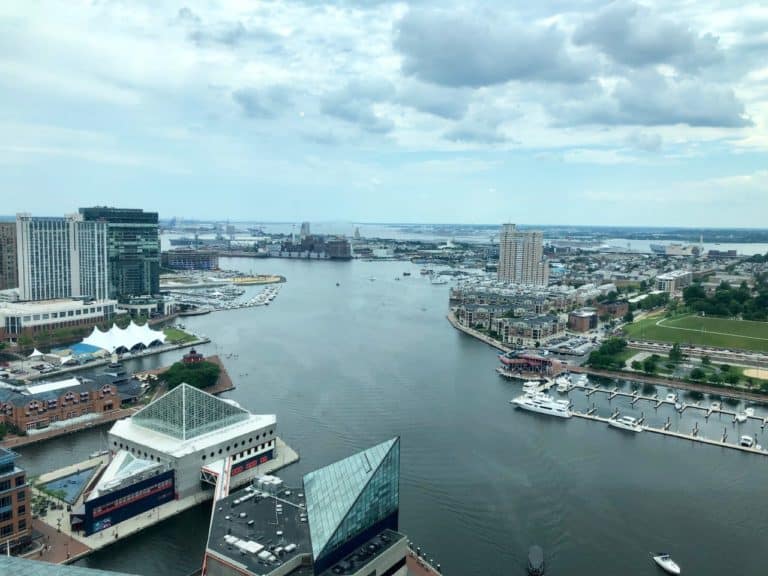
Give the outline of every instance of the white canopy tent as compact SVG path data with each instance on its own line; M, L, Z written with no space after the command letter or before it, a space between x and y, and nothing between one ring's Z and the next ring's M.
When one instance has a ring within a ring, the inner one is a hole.
M32 353L27 357L31 359L37 358L41 358L45 355L37 349L35 348Z
M129 325L122 330L115 323L109 331L103 332L95 327L90 335L82 341L84 343L107 351L113 353L121 349L131 350L140 346L145 347L165 343L166 337L164 333L160 331L151 329L146 324L139 326L132 321Z

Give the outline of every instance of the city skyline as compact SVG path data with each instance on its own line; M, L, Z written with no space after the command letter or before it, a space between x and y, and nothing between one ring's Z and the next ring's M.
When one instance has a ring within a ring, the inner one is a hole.
M173 7L111 3L73 6L44 2L35 7L8 4L0 9L8 45L1 68L0 162L4 204L9 213L58 214L71 204L141 206L171 217L286 221L321 220L428 222L492 223L509 220L521 223L757 227L768 207L766 26L768 9L756 2L700 2L666 6L659 2L574 2L470 4L366 2L267 2L251 7L224 0L209 5L192 1Z

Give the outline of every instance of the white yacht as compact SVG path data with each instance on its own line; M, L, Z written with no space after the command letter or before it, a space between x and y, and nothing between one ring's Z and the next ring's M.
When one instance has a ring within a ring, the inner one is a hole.
M586 386L588 383L588 378L586 374L580 374L576 380L575 385L580 386Z
M665 402L676 403L677 399L677 397L675 393L667 393Z
M754 441L752 437L748 435L742 435L740 438L739 444L744 447L752 448L754 444Z
M744 410L744 413L749 417L753 417L755 416L755 412L754 408L750 407Z
M517 397L509 402L522 409L543 414L547 414L563 418L570 418L572 415L569 408L569 401L565 400L556 400L546 394L540 393L528 393Z
M716 410L719 411L721 407L720 403L716 401L715 401L711 403L710 409L714 411Z
M735 421L741 423L742 423L746 422L748 417L747 413L743 411L740 411L735 414Z
M667 553L657 553L652 555L653 559L656 564L665 571L670 574L677 575L681 575L681 570L679 566L672 560L671 556Z
M566 393L569 391L571 384L568 378L560 377L555 380L557 386L556 388L558 393Z
M613 427L629 431L636 432L641 432L643 429L639 422L639 420L633 417L627 416L621 416L623 417L613 418L609 419L608 424Z

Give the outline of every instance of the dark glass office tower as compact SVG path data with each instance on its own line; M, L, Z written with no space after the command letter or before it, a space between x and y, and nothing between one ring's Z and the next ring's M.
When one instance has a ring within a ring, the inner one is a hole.
M138 296L159 294L160 246L158 216L157 212L145 212L140 209L128 209L104 207L81 208L80 212L86 221L103 221L107 223L110 297L122 299Z

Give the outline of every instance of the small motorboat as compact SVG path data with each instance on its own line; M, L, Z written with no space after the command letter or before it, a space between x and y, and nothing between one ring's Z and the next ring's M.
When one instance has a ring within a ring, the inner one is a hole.
M719 411L721 407L720 403L715 401L711 403L710 409L714 411Z
M608 425L620 429L633 432L642 432L643 430L641 423L638 419L628 416L621 416L623 417L611 418L608 421Z
M666 400L664 401L669 402L675 404L677 400L677 397L675 393L668 393L666 396Z
M538 545L534 545L529 548L528 559L528 574L531 576L540 576L544 574L545 567L544 562L544 556L542 548Z
M746 412L741 411L736 413L735 418L734 418L736 422L742 423L746 422L748 417Z
M742 435L740 438L740 442L739 442L741 446L749 448L752 448L754 444L753 438L751 436L747 435Z
M680 567L672 560L671 556L667 553L656 553L658 554L652 555L654 562L667 573L675 575L680 575L681 571Z
M747 416L748 417L754 417L755 415L755 410L753 407L749 407L744 410L744 412Z
M681 403L679 402L675 402L675 408L677 411L681 411L683 407Z

